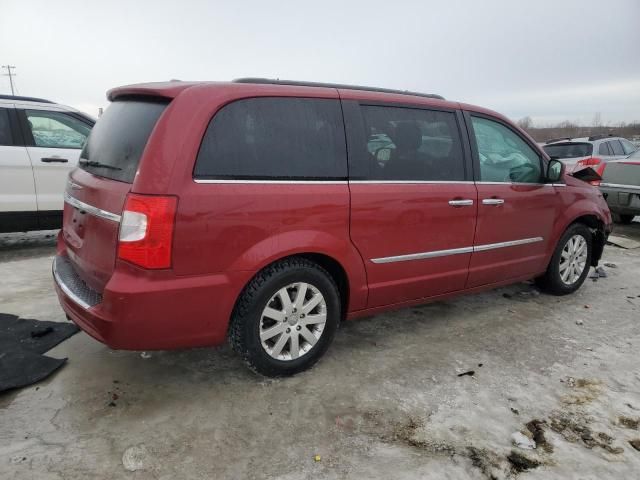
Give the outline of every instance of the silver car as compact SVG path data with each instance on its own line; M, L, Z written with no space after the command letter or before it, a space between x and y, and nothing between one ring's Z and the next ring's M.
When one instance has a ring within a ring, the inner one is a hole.
M594 136L578 138L565 138L549 140L544 144L543 148L548 155L565 163L568 173L586 167L591 167L596 171L601 170L607 162L624 158L639 149L636 146L625 138L608 135L596 135Z

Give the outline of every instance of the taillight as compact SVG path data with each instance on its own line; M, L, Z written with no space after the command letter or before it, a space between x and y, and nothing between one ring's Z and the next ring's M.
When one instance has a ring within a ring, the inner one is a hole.
M135 194L128 194L120 224L118 254L118 258L148 269L162 269L171 267L171 260L172 242L177 202L177 198L172 196L154 196Z
M575 171L580 169L580 167L590 167L594 169L599 175L601 175L600 168L602 171L605 164L600 158L594 157L583 159L578 161L574 170ZM593 180L588 182L592 185L597 186L600 184L600 180ZM596 166L600 166L597 169Z
M595 170L601 178L602 177L607 164L603 161ZM595 186L599 186L601 182L601 180L594 180L590 182L589 183Z
M583 159L578 161L576 165L587 167L591 167L602 164L602 159L595 157L591 157L589 158Z

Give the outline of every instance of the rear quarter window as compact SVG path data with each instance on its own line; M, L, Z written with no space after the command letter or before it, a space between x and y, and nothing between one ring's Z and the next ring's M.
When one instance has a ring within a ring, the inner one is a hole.
M205 133L196 162L194 177L202 179L298 179L317 180L344 179L347 175L346 145L340 104L337 99L277 98L268 97L238 100L223 107L212 119Z
M132 183L135 177L141 157L150 135L158 120L168 104L165 100L127 100L115 100L99 119L90 134L80 156L79 167L93 174L123 182Z

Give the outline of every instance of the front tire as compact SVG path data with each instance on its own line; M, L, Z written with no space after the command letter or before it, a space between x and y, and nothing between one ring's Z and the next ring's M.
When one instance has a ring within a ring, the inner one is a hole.
M232 315L229 334L229 339L233 349L240 354L250 368L257 373L270 377L286 376L296 374L313 366L327 350L336 332L341 316L341 306L338 288L329 273L316 263L300 257L292 257L277 262L267 267L256 275L242 292Z
M547 270L543 276L536 279L536 283L546 292L556 295L565 295L575 292L584 282L590 269L593 246L593 237L589 228L582 224L577 223L570 226L560 239L549 264Z

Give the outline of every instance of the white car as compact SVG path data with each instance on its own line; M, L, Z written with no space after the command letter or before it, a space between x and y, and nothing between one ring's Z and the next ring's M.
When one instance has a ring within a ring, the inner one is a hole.
M544 143L543 148L550 157L558 159L567 166L567 172L572 172L589 166L600 173L604 170L604 166L607 162L624 158L637 150L636 145L624 138L615 136L611 134L602 134L588 137L576 138L567 138L553 139Z
M63 208L63 196L68 173L77 165L81 150L95 122L93 118L72 108L38 98L0 95L0 232L9 232L60 228Z

